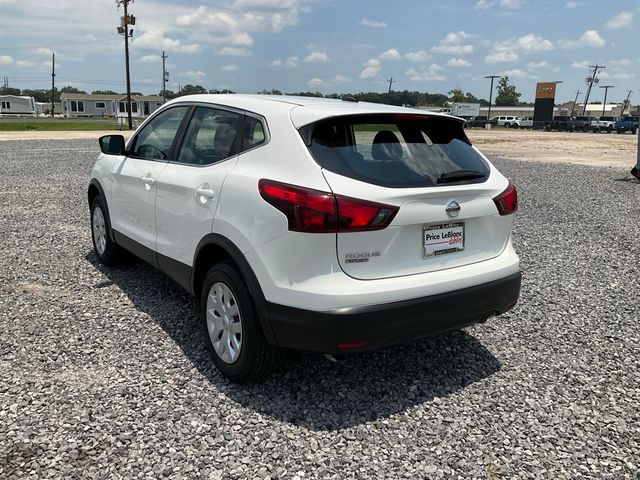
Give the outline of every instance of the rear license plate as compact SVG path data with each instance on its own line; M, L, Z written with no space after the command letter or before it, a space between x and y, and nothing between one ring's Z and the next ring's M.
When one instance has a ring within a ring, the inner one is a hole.
M465 243L464 226L464 222L432 225L427 225L423 226L423 234L424 256L426 258L438 256L463 251Z

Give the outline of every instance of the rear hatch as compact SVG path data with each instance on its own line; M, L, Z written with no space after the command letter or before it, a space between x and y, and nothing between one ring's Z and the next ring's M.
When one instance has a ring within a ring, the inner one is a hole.
M338 212L342 196L396 208L395 217L386 228L361 231L338 231L337 236L337 256L342 269L350 276L360 279L378 279L431 272L488 260L499 255L509 242L513 216L499 215L494 198L504 191L509 183L471 145L459 120L449 117L407 114L366 114L333 117L301 127L300 132L314 158L322 167L327 183L338 199Z

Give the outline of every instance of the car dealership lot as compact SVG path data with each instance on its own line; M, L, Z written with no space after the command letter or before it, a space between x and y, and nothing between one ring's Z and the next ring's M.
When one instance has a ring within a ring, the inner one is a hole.
M108 477L301 478L500 478L548 478L634 478L640 466L640 332L639 319L640 185L626 181L631 162L602 160L625 155L633 136L603 136L607 142L621 142L585 152L581 134L574 134L576 157L587 159L579 165L552 162L507 136L483 143L489 132L471 133L500 169L519 186L521 204L514 233L515 247L521 256L524 278L521 302L511 313L467 330L359 356L334 365L318 355L291 353L267 383L241 387L227 382L215 370L200 335L196 309L190 298L165 276L140 263L108 270L100 266L92 253L86 199L88 175L98 150L95 139L0 141L0 472L1 478ZM560 154L562 162L574 155L570 146ZM538 133L558 139L560 134Z

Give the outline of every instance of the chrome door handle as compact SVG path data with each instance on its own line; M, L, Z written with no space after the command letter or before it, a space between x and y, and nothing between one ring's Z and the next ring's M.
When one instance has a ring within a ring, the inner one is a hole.
M200 187L196 189L196 194L200 197L204 197L208 199L213 199L215 195L214 191L204 186Z
M155 184L155 179L148 173L140 179L146 184L146 185L151 186Z

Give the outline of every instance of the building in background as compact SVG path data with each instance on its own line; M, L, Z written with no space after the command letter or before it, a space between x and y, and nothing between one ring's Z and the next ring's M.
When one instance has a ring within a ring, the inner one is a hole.
M34 97L9 95L0 95L0 116L5 115L36 115L36 109Z
M92 94L62 93L61 98L64 116L91 117L127 117L127 100L126 95ZM159 96L135 96L132 97L132 117L145 117L156 111L164 102L163 97Z

